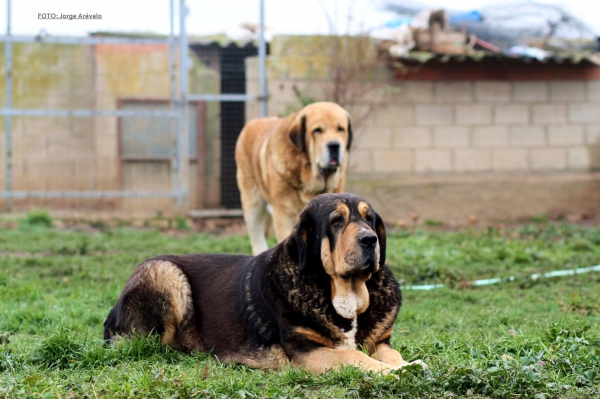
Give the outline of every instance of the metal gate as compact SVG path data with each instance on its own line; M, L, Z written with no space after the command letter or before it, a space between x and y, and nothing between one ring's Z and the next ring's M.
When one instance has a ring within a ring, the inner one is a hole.
M0 115L5 120L0 159L0 207L10 210L26 208L43 200L43 206L136 212L145 208L181 212L195 206L189 202L195 191L201 193L206 187L193 187L195 173L201 170L202 119L204 103L210 101L242 106L245 101L261 101L261 114L266 116L266 99L264 21L264 3L260 2L259 72L261 96L249 97L238 90L230 92L222 84L221 94L188 94L188 44L186 32L186 0L179 0L179 37L174 34L174 0L170 0L170 35L166 38L113 37L105 33L83 38L40 36L35 37L15 36L11 35L11 0L7 0L7 34L0 37L0 43L4 43L4 73L5 99ZM227 115L227 104L221 112Z

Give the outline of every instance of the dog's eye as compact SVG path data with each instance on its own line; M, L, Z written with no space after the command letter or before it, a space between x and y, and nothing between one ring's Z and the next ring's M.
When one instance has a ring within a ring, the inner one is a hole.
M339 216L332 219L331 222L332 227L339 228L343 225L344 221L343 217Z
M323 132L321 128L317 128L312 132L315 133L321 133Z
M371 223L373 220L373 218L371 214L367 214L365 218L365 220L369 223Z
M342 127L338 127L338 132L343 132L346 130Z

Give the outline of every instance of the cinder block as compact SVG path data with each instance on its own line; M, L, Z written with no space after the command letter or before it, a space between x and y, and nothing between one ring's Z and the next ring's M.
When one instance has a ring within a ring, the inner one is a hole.
M451 106L443 105L416 105L416 117L417 125L424 126L430 126L449 125L453 124L453 111Z
M540 102L547 101L549 96L548 84L545 82L515 82L513 86L514 94L514 101L519 102Z
M569 81L556 81L550 82L550 101L582 101L586 99L586 86L585 81L571 80Z
M259 67L258 58L259 57L256 56L252 57L246 57L244 60L245 62L246 80L258 80L259 76Z
M260 91L260 89L259 82L254 80L246 80L246 94L251 95L259 95Z
M545 146L545 136L543 127L511 127L509 131L509 145L513 147L526 147Z
M534 124L541 124L566 123L566 105L562 104L543 104L539 105L532 105L532 119Z
M293 82L289 81L271 80L267 83L267 90L270 98L280 102L293 104L294 103L300 103L293 89ZM258 82L255 83L258 89Z
M587 96L588 100L593 101L600 101L600 81L598 80L591 80L587 82Z
M458 172L475 172L488 171L492 169L492 157L491 150L483 149L457 149L454 154L454 170Z
M600 125L590 125L586 126L586 143L590 145L600 145Z
M435 102L442 103L471 102L473 101L473 83L466 81L449 82L441 81L435 83Z
M600 122L600 102L598 103L585 103L579 104L575 103L569 105L569 112L568 116L570 122L578 122L589 123Z
M484 126L480 127L473 127L472 142L473 147L507 147L508 145L509 130L507 126Z
M260 117L260 110L259 103L255 101L251 101L253 102L247 102L245 106L245 117L248 122L251 118L252 119Z
M562 170L566 168L566 150L561 148L547 148L543 149L535 149L531 150L531 161L532 169L537 170Z
M497 171L517 171L526 170L529 168L528 157L528 150L512 148L513 149L493 149L493 169Z
M450 150L439 150L416 150L415 155L415 172L452 172L452 155Z
M584 145L584 134L582 126L548 126L548 140L550 145L555 146L580 145Z
M484 81L480 81L475 83L475 97L477 101L504 103L511 101L511 96L512 90L510 82L502 82Z
M413 105L408 105L388 104L387 106L383 106L375 111L374 121L376 126L382 127L409 126L414 124L415 114Z
M530 119L530 112L528 104L506 104L504 105L498 105L494 107L495 112L494 119L495 124L504 124L509 125L524 124L528 124Z
M393 144L394 148L424 148L431 147L432 144L432 140L430 128L426 127L404 127L400 126L395 128L395 132L393 136Z
M412 82L408 81L406 82L401 82L397 87L398 92L392 95L391 103L432 103L434 100L433 82Z
M433 130L433 146L436 148L454 148L469 147L469 138L470 128L466 127L435 127Z
M349 155L349 173L368 173L374 171L373 163L372 150L359 150L352 149Z
M414 158L413 152L409 150L373 150L374 171L379 172L408 172L412 171Z
M361 129L360 133L357 132L355 139L352 145L357 149L389 149L392 145L392 128L386 128L380 127L378 128Z
M591 167L590 160L590 150L585 147L579 147L575 148L570 148L568 151L568 165L570 169L586 170Z
M268 109L269 115L274 115L280 117L284 117L288 115L293 108L291 110L290 107L291 103L287 102L273 101L269 101Z
M600 145L593 145L588 147L590 159L590 167L593 169L600 169Z
M456 110L456 125L481 125L490 124L492 120L492 107L489 105L474 104L472 105L459 105L455 106Z

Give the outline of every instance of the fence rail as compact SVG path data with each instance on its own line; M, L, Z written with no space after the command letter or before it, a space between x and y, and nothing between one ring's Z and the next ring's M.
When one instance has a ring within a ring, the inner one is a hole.
M137 38L105 37L100 36L84 37L52 36L22 36L0 35L0 42L25 43L65 44L74 45L99 45L103 44L112 45L169 45L171 40L167 39Z
M180 112L176 111L150 110L146 111L142 110L112 110L68 109L0 109L0 116L13 116L24 117L28 116L39 117L132 117L155 118L180 118Z
M137 198L152 198L156 197L161 198L178 198L181 194L173 192L150 192L144 191L140 192L136 191L11 191L13 192L0 191L0 198L5 198L9 197L22 199L33 198L47 198L51 199L70 198L95 198L99 199L106 198L126 198L130 197Z

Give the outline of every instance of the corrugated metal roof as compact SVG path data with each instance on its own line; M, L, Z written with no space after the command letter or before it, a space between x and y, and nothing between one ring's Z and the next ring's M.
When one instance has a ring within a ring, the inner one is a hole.
M600 53L589 52L559 53L553 54L541 60L533 57L490 52L488 51L475 51L469 54L461 55L441 54L424 51L411 51L408 56L396 58L395 59L401 62L408 62L425 64L428 63L438 63L459 62L472 61L479 62L485 60L511 61L526 64L530 63L553 64L591 64L600 66Z

